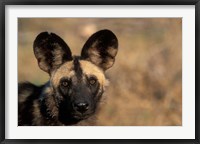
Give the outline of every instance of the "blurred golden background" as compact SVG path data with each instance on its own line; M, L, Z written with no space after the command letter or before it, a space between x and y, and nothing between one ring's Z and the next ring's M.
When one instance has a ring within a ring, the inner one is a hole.
M182 18L18 18L18 78L19 82L28 81L37 85L43 84L49 79L48 74L39 69L36 59L33 52L33 42L36 36L41 32L46 31L55 33L65 40L74 55L79 55L84 44L91 34L102 29L108 29L114 32L118 38L119 42L119 49L114 66L107 71L106 74L110 81L110 85L107 89L106 94L107 98L101 111L98 116L98 125L111 126L173 126L182 125Z

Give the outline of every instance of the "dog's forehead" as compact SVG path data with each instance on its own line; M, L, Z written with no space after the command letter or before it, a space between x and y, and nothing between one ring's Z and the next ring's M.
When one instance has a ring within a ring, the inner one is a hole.
M81 71L82 69L83 76L96 76L100 83L103 84L105 83L106 79L103 71L95 65L88 61L84 60L79 60L79 64ZM59 84L60 79L64 77L70 78L76 75L75 66L75 65L74 61L71 61L67 62L61 65L57 70L53 72L52 79L53 83L55 84Z
M98 78L100 79L104 78L104 72L99 68L95 65L88 61L82 60L81 59L80 63L83 73L87 75L94 75Z

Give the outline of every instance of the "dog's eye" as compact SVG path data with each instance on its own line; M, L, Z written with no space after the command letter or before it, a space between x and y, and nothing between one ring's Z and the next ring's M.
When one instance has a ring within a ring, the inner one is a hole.
M92 85L96 84L96 79L95 78L91 78L89 81L90 85Z
M69 86L69 82L67 81L63 81L61 84L62 86L67 87Z

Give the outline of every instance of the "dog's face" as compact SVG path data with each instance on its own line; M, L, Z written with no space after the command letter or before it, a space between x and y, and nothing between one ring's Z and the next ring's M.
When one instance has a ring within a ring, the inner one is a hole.
M56 104L59 110L59 119L63 122L70 120L81 120L87 118L92 115L95 111L97 107L102 95L107 82L106 77L105 79L104 71L111 67L114 63L117 52L118 46L118 41L115 35L111 31L107 30L102 30L93 34L86 42L82 49L81 56L72 56L70 49L66 43L58 36L56 34L44 32L39 34L36 38L34 42L34 52L36 57L38 61L39 67L50 74L50 86L52 87Z

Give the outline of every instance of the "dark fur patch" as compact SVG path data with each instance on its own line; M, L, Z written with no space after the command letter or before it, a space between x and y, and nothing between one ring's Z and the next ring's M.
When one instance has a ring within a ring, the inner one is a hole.
M80 60L80 57L75 56L73 61L75 74L78 80L81 80L83 73L82 68L81 68L79 60Z
M42 90L43 86L39 87L36 86L30 83L26 82L27 83L22 83L18 85L18 95L21 96L21 97L19 97L18 108L18 125L32 125L33 115L32 116L33 106L33 101L39 99L40 94ZM28 95L22 95L24 94L28 93L26 92L30 93ZM24 100L20 102L20 99L24 99L26 100ZM22 96L25 97L23 98L22 97Z

